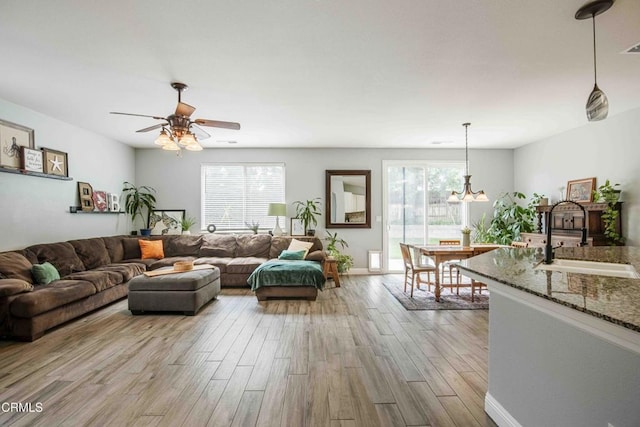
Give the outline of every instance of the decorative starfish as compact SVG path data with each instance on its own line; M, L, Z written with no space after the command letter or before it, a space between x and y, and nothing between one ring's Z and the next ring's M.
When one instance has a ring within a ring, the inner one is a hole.
M54 158L49 160L52 164L52 171L58 170L58 171L62 172L61 165L62 165L62 161L59 160L57 155L55 155Z

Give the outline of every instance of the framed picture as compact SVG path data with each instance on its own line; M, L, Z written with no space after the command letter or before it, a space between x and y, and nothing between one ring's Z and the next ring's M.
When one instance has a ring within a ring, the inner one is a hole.
M21 147L26 147L31 149L35 149L34 140L34 130L8 121L0 120L0 167L21 168Z
M566 196L567 200L578 202L593 202L593 190L595 189L596 177L583 179L568 181L567 188L567 194Z
M304 225L301 219L297 218L291 218L290 228L290 232L292 236L304 236L305 234Z
M64 176L68 176L67 157L67 153L60 151L49 149L47 148L43 148L43 165L44 173L52 175Z
M22 146L21 149L21 157L20 161L21 165L20 168L27 171L43 173L43 153L41 150L37 150Z
M182 230L181 227L181 223L185 215L185 210L155 210L151 212L149 220L149 226L152 235L181 234Z

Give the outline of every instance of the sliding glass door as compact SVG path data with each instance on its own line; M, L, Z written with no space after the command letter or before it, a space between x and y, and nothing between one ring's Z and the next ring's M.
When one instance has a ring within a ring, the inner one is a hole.
M451 190L461 190L463 182L464 163L413 161L384 161L383 165L384 173L384 204L386 224L384 232L385 252L386 256L385 265L387 271L392 272L404 270L399 247L400 242L418 245L437 244L440 239L461 239L460 231L466 220L466 204L462 203L451 204L446 202Z

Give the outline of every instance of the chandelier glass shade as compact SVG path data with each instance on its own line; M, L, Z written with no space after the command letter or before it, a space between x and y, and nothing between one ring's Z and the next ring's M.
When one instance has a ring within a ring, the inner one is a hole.
M575 13L575 18L579 20L592 19L593 43L594 79L594 87L588 98L586 105L586 114L589 121L598 121L606 119L608 115L609 105L607 97L602 90L598 87L597 80L597 67L595 17L607 11L613 4L615 0L595 0L584 5Z
M468 149L468 128L471 123L463 123L465 130L465 169L464 182L462 191L452 191L451 194L447 200L448 203L469 202L488 202L489 200L484 191L482 190L474 192L471 187L469 170Z

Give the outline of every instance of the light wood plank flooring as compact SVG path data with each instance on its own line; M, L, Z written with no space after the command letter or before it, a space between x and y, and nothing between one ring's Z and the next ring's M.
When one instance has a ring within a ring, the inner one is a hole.
M131 316L124 300L51 331L34 343L0 342L0 402L16 402L42 404L42 412L0 412L0 425L24 426L82 425L109 426L406 426L495 426L482 410L487 384L488 311L406 311L381 284L384 276L352 276L343 278L341 288L331 288L319 293L317 302L285 300L259 303L248 289L224 289L219 298L193 317L174 314Z

